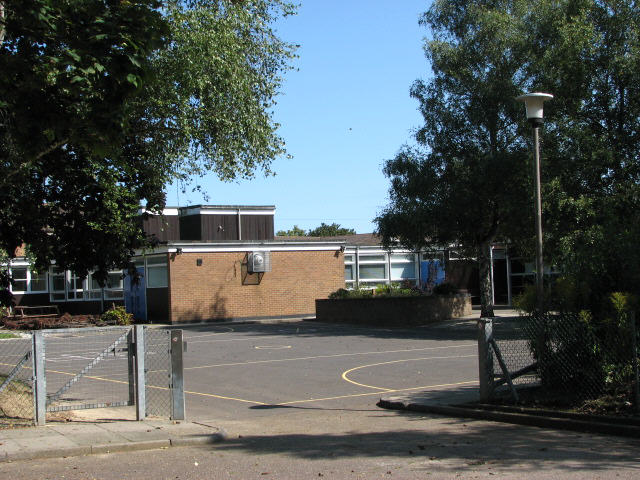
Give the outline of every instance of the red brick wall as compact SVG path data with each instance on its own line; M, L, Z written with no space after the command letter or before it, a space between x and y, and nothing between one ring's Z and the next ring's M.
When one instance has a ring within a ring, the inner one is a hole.
M172 323L234 318L291 316L313 314L315 310L315 299L326 298L328 294L344 286L344 259L342 254L336 251L300 251L296 252L271 252L271 271L263 274L248 274L246 268L247 252L219 253L184 253L180 255L171 255L169 260L170 298L170 319ZM202 259L202 266L197 266L197 259Z

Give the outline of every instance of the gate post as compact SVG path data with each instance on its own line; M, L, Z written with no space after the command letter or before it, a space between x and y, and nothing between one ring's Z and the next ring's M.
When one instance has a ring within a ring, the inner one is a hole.
M183 330L172 330L170 344L171 370L171 420L186 420L185 409L184 386L183 363Z
M145 350L144 327L143 325L135 325L135 365L136 401L136 419L139 421L143 420L146 416L146 406L145 389L146 385L145 364Z
M44 426L46 422L46 383L45 360L45 349L44 336L42 331L34 331L32 337L33 382L34 412L34 417L36 425L40 426Z
M494 386L493 369L493 355L491 350L492 330L492 318L480 318L478 321L478 357L479 373L480 395L480 401L485 402L489 401L493 395Z
M135 345L134 330L132 327L128 334L127 341L128 372L128 378L129 396L128 400L130 406L136 404L135 361Z

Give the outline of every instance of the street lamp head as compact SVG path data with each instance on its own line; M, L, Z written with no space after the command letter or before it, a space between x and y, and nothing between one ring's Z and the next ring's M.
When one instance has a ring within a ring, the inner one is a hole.
M527 118L532 125L539 126L543 124L543 103L548 100L552 99L553 95L546 93L540 93L537 92L521 95L515 98L517 100L525 103Z

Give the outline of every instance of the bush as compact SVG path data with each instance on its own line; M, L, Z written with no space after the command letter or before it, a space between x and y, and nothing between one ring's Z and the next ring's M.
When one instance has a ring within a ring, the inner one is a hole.
M133 320L133 316L131 313L127 313L124 306L118 306L112 305L112 308L107 311L101 316L101 320L108 323L119 325L128 325L132 324Z
M435 286L433 289L433 294L438 295L452 295L458 293L458 288L454 285L450 283L446 282L440 284Z
M426 294L414 286L409 286L405 283L394 283L390 285L384 284L377 285L375 289L371 289L360 287L352 289L348 289L342 288L330 294L329 299L365 298L376 297L400 297L421 296Z

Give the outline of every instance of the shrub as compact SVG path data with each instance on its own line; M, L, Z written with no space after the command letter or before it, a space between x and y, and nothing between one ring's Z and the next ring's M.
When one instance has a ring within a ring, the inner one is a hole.
M332 299L362 298L379 297L405 297L426 295L420 289L414 286L409 286L405 283L393 283L389 285L385 284L379 284L373 289L360 287L352 289L348 289L342 288L330 294L328 298Z
M101 320L108 323L119 325L130 325L133 321L133 316L131 313L127 313L124 306L118 306L112 305L112 308L107 311L101 316Z

